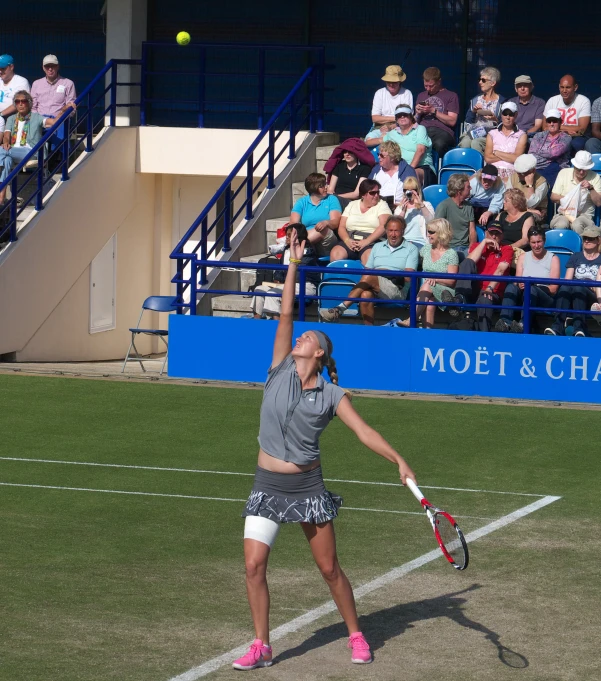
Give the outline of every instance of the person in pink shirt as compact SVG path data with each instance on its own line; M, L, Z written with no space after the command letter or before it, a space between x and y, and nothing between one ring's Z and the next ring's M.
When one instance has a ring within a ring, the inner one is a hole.
M513 164L517 157L525 153L527 141L527 134L518 128L515 122L517 114L517 105L513 102L503 102L501 109L501 124L489 132L487 136L484 157L486 163L495 165L503 182L506 183L514 170Z

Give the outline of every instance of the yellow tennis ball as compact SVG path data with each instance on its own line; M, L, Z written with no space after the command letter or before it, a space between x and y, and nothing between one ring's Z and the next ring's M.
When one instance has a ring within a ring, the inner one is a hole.
M176 41L179 45L184 46L188 45L191 41L191 37L189 33L185 31L182 31L178 33L176 37Z

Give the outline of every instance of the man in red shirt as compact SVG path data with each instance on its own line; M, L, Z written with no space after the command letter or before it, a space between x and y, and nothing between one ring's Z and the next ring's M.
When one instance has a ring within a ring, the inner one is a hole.
M501 246L503 235L503 229L499 222L493 221L488 225L484 240L470 245L468 256L460 263L459 274L475 274L495 276L503 276L511 265L513 257L513 249L511 245ZM506 285L500 281L458 280L456 287L456 295L452 296L449 291L443 291L441 298L444 303L472 303L487 305L498 305L502 299L503 293ZM474 323L479 331L491 331L493 309L487 308L477 308L475 318L472 310L464 312L461 308L449 308L449 315L456 317L464 317L456 326L464 330L474 330Z

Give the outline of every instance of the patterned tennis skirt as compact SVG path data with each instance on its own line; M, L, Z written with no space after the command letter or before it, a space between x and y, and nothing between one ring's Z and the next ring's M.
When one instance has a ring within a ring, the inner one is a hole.
M338 509L343 503L343 498L326 491L323 480L321 466L305 472L290 474L276 473L257 467L253 487L241 517L252 516L260 516L282 523L292 523L305 522L315 524L327 522L337 517Z

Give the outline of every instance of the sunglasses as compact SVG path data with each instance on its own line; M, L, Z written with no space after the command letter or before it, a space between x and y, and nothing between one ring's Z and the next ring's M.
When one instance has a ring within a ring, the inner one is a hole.
M506 111L502 111L502 115L506 116L510 116L512 117L516 115L516 112L515 112L508 110L504 110Z
M380 194L380 190L371 190L373 191L368 191L367 193L372 196L375 196Z
M427 230L427 232L429 235L433 235L437 233L435 230Z
M584 236L586 237L582 237L583 241L588 242L586 241L590 242L593 241L597 241L599 237L588 237Z
M559 123L562 122L558 119L552 118L547 118L547 123Z
M479 78L479 82L489 82L490 79L484 78L480 77L482 78Z
M379 152L378 155L381 158L385 158L389 155L386 153Z
M22 103L28 103L29 100L27 99L22 99L18 98L20 99L13 99L13 103L17 104Z

